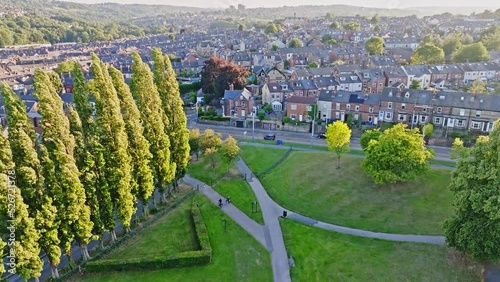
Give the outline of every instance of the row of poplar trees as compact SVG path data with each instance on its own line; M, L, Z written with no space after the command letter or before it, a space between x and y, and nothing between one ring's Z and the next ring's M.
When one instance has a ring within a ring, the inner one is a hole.
M59 277L57 269L63 252L70 258L72 242L78 243L85 261L90 258L86 245L93 239L101 240L107 231L115 241L115 215L128 232L134 214L141 202L146 215L149 201L155 190L160 191L164 200L169 187L176 187L177 181L184 175L189 159L189 133L176 79L168 56L156 48L152 53L154 67L153 72L138 54L133 54L133 74L130 87L125 83L122 72L111 66L107 66L94 54L92 58L93 79L87 82L80 67L76 62L73 70L74 86L74 105L65 105L58 94L61 83L56 73L36 70L34 79L35 95L39 100L39 112L42 117L41 126L44 132L38 139L23 102L7 85L3 85L2 92L7 110L8 138L0 136L0 178L2 190L0 198L2 215L7 218L8 188L16 184L15 211L15 241L16 273L25 280L41 276L43 264L40 254L45 253L50 264L53 278ZM7 227L2 225L2 232L7 232ZM4 247L6 242L1 240L0 247ZM95 109L90 102L95 99Z

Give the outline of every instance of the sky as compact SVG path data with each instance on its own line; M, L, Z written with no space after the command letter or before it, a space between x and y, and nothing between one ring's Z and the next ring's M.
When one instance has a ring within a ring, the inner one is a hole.
M341 0L255 0L169 0L62 0L67 1L85 3L98 3L109 2L125 4L160 4L178 6L200 7L207 8L226 8L231 5L236 6L242 4L249 8L264 7L280 7L285 5L289 6L308 5L328 5L341 4L355 6L386 8L390 9L397 8L420 7L436 6L449 7L495 7L500 8L500 4L498 4L498 0L476 0L472 1L468 0L421 0L417 1L399 0L351 0L349 1Z

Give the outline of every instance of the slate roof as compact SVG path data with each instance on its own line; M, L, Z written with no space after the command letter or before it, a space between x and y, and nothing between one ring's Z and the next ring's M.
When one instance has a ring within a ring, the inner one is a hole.
M302 104L313 105L311 104L316 104L316 99L315 97L299 96L293 96L288 98L288 103Z

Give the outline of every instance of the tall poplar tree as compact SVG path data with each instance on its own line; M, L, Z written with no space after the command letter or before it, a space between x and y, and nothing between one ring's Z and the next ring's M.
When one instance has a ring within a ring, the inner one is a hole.
M99 203L95 193L96 178L93 170L94 164L93 158L84 141L83 132L81 122L77 112L72 106L68 106L68 118L70 125L70 133L75 137L75 144L74 157L80 173L80 181L84 187L86 198L86 202L85 209L81 209L85 213L89 213L89 217L93 224L92 226L86 225L81 228L91 228L91 230L86 230L86 232L82 232L82 237L77 232L75 235L75 239L80 246L84 246L88 244L92 238L92 231L96 231L97 235L103 233L103 225L99 215ZM87 261L90 257L87 248L82 248L83 259Z
M16 185L16 173L12 159L13 157L9 142L1 133L0 136L0 193L0 206L2 218L6 215L7 223L2 222L2 224L6 224L6 228L8 232L15 235L12 242L10 238L9 243L13 242L11 249L15 251L15 271L24 281L34 277L37 282L43 268L43 262L39 256L40 248L38 244L39 234L35 226L34 219L29 215L27 206L23 201L20 189ZM9 203L13 204L14 208L7 204ZM8 236L12 239L12 234Z
M105 231L109 231L113 242L117 238L114 231L115 227L113 208L109 186L104 174L105 163L104 158L104 149L100 141L100 134L93 117L94 108L91 103L91 95L83 73L79 64L74 64L73 70L74 84L73 93L76 110L80 118L83 141L85 144L85 150L79 152L91 155L86 155L81 159L77 157L77 165L81 173L80 178L86 191L87 203L91 209L91 219L94 223L94 232L100 236L101 246L103 249L103 243L102 239Z
M43 186L44 181L41 164L35 146L41 147L41 144L36 144L36 134L32 123L26 112L24 104L20 98L6 85L4 84L2 88L2 93L4 97L6 108L8 112L7 117L9 124L9 137L16 170L16 185L20 188L24 201L27 205L30 216L35 219L36 229L40 231L40 235L39 244L43 251L47 254L54 278L58 278L57 267L60 262L61 251L59 245L58 233L59 221L57 218L57 211L49 194Z
M171 169L175 171L175 177L174 186L177 186L177 181L185 175L190 153L189 142L189 131L187 128L187 120L183 108L183 102L180 96L179 87L177 82L175 73L172 67L170 59L167 55L163 55L159 48L154 48L152 55L154 62L154 80L158 90L162 102L162 106L168 119L169 123L165 125L165 129L169 137L170 142L171 162Z
M129 142L129 153L131 157L132 172L131 183L132 194L143 203L143 214L147 215L148 206L147 201L154 192L154 185L153 174L150 165L152 155L149 150L150 146L148 140L143 136L144 128L141 119L140 113L133 99L132 95L128 86L125 82L122 73L114 67L110 67L110 73L114 87L120 101L120 105L125 123L125 127Z
M48 166L43 169L52 179L45 182L46 186L51 185L48 189L51 193L52 198L57 199L54 203L58 211L58 216L60 219L59 236L61 246L65 251L69 258L71 258L71 243L75 238L88 237L93 224L90 220L89 208L85 204L85 191L79 179L79 172L75 163L74 154L75 145L74 138L70 133L68 119L65 115L63 108L63 102L55 91L51 83L47 74L41 70L36 70L35 73L34 85L36 90L35 95L39 100L39 111L43 119L42 125L43 133L43 143L46 149L46 161L42 163ZM79 246L85 250L87 246Z
M104 146L105 174L111 193L114 206L117 211L118 218L126 229L129 229L132 215L135 211L134 204L134 196L133 196L130 183L131 179L131 159L128 150L129 145L124 122L120 108L119 100L106 67L94 53L92 56L92 69L94 77L92 90L96 99L96 122L99 128L100 138L100 143Z
M148 66L142 60L138 54L134 53L132 57L134 61L132 67L133 74L131 84L131 89L138 106L144 126L144 135L150 144L150 151L153 156L151 163L157 188L161 193L174 177L172 169L170 167L170 142L165 130L165 126L163 122L165 114L161 105L161 100L153 80L152 74Z

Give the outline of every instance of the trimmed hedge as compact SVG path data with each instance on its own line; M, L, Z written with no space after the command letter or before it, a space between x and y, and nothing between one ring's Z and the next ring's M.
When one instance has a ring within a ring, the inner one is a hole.
M230 117L217 116L213 116L209 115L211 116L201 116L200 119L205 120L222 121L228 121L232 118Z
M155 256L147 257L116 260L101 260L88 262L85 266L85 270L91 272L127 271L134 270L151 270L180 267L197 266L207 264L211 262L212 251L207 230L199 207L193 205L191 212L195 230L201 250L184 252L168 256L168 257Z

